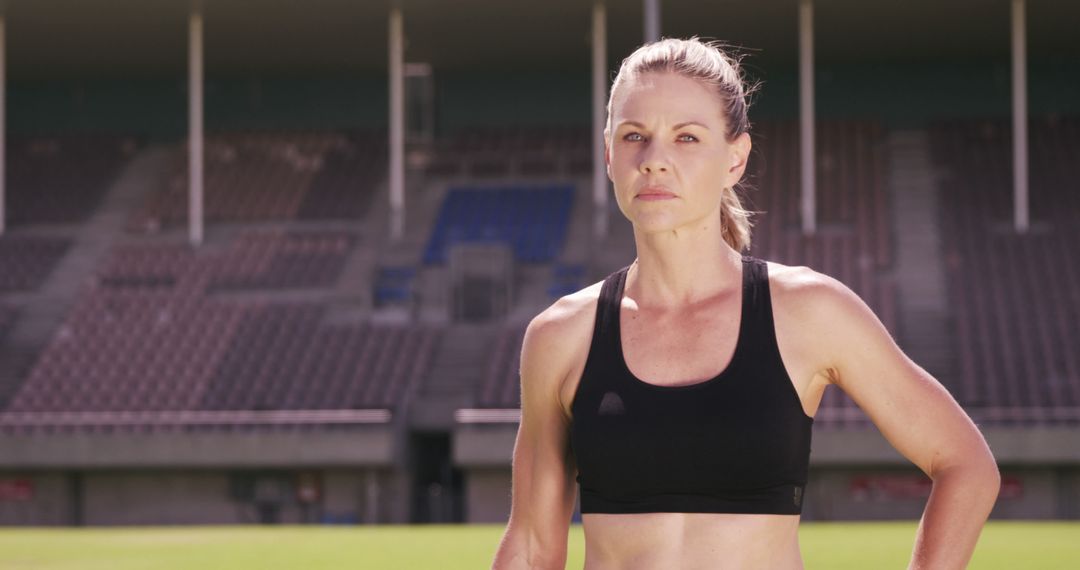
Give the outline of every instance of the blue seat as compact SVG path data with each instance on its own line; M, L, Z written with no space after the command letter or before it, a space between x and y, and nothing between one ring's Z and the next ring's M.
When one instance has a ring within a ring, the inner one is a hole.
M571 185L542 185L544 186L454 187L449 190L444 200L424 253L424 264L440 264L446 262L446 251L452 244L461 242L506 243L512 248L515 258L526 263L548 263L557 256L564 242L574 191Z

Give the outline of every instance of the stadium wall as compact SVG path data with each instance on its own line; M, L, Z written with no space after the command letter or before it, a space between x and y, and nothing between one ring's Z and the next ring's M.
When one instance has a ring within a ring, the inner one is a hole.
M410 521L410 469L402 430L369 429L349 432L223 433L92 434L77 433L5 435L0 438L0 525L230 524L277 523L404 523Z
M407 478L390 468L351 468L329 467L321 469L126 469L27 471L0 471L0 525L39 526L83 526L200 524L368 524L408 522Z

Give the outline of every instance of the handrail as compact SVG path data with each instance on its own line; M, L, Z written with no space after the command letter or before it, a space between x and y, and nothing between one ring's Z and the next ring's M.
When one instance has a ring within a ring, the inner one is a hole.
M85 411L65 412L0 412L0 426L80 427L101 426L228 425L284 425L307 424L317 425L336 424L375 424L388 423L393 415L389 409L341 409L337 410L259 410L216 411L202 410L176 411L139 411L89 412Z

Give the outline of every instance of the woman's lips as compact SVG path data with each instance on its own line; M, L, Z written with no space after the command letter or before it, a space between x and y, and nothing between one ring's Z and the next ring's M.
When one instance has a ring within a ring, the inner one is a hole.
M674 193L662 188L645 188L635 196L636 198L649 201L673 199L677 197Z

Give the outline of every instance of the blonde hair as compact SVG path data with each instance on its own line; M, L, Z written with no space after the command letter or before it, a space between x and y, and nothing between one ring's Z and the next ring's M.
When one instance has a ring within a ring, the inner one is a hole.
M725 136L729 142L751 129L748 117L749 96L759 88L759 83L746 83L738 59L723 50L728 46L717 40L704 42L694 36L688 39L666 38L641 46L622 61L620 68L612 84L607 105L607 120L603 135L610 145L613 97L618 86L635 77L648 73L673 73L696 80L713 89L720 98L727 131ZM735 188L724 188L721 201L721 223L723 238L731 247L741 252L750 248L753 211L744 209Z

